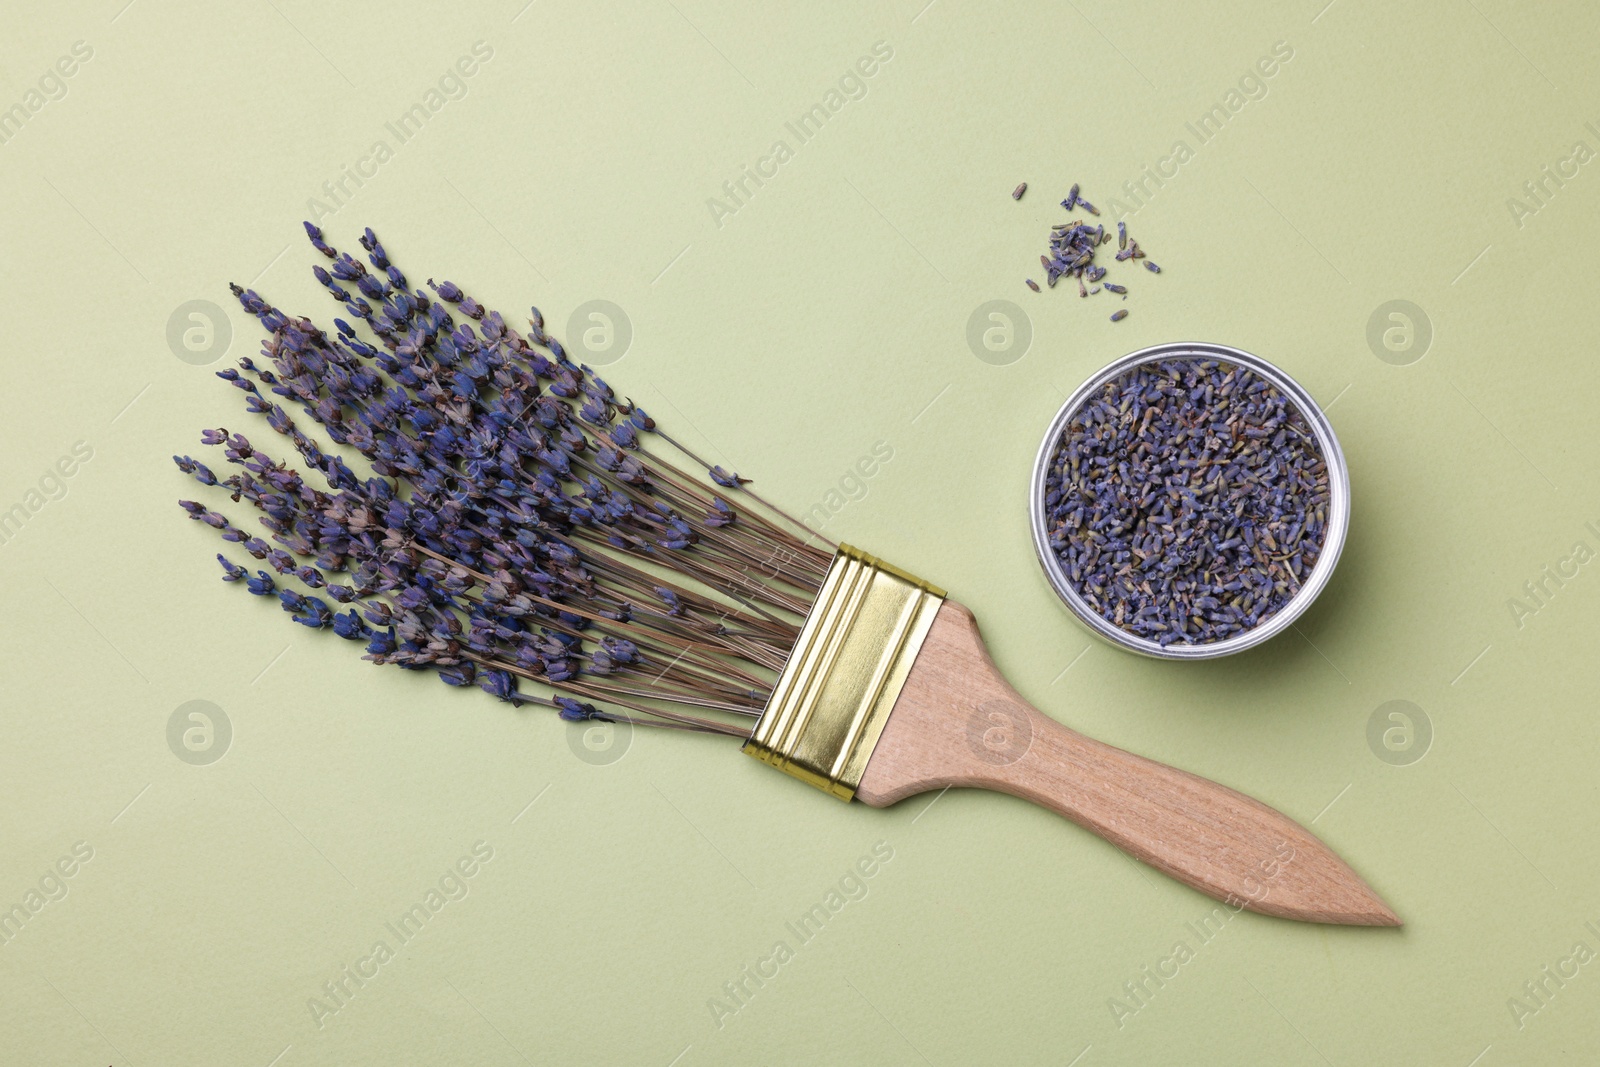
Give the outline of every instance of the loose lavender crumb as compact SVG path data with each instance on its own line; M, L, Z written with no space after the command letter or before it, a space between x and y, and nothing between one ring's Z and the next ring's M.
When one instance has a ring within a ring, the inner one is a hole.
M1068 581L1090 607L1119 628L1162 645L1212 643L1247 631L1278 612L1293 597L1315 565L1324 543L1330 498L1327 467L1304 415L1272 385L1245 368L1214 360L1168 360L1140 365L1099 389L1070 420L1048 465L1045 505L1050 544Z
M1020 200L1026 191L1027 187L1027 183L1023 182L1016 187L1011 195L1014 201Z
M1097 251L1113 239L1105 224L1090 225L1080 218L1051 226L1048 252L1039 256L1046 275L1046 284L1053 289L1061 277L1074 277L1078 282L1080 298L1105 290L1126 298L1126 287L1115 283L1104 283L1091 289L1084 284L1101 282L1108 268L1095 262ZM1131 261L1145 257L1137 242L1128 236L1126 221L1117 221L1116 228L1118 250L1112 253L1116 261ZM1069 211L1079 206L1094 216L1099 211L1080 195L1080 186L1074 183L1061 205ZM1160 273L1160 268L1146 262L1152 273Z
M1120 321L1128 316L1129 312L1125 309L1121 309L1111 315L1109 320L1115 322Z
M1147 270L1157 274L1161 273L1161 268L1156 264L1154 262L1147 259L1144 264Z
M1039 285L1031 278L1026 280L1026 285L1033 291L1037 293L1041 291Z

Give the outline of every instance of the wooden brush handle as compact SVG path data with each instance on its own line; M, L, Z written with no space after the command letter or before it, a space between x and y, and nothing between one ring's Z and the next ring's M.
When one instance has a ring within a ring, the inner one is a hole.
M1362 925L1399 925L1399 919L1357 874L1306 829L1276 810L1225 786L1103 744L1065 727L1032 708L998 673L983 643L971 612L953 601L944 602L863 774L856 798L880 808L911 795L952 786L979 787L1015 795L1055 811L1153 867L1214 898L1261 913L1305 921Z

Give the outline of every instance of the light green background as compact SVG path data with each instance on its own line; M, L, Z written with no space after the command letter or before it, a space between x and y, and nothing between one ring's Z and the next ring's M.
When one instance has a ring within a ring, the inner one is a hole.
M19 502L78 440L94 455L0 550L5 605L0 902L10 907L80 840L94 855L0 950L0 1059L7 1064L1053 1064L1593 1064L1600 963L1589 962L1518 1029L1506 1002L1584 941L1599 952L1595 704L1600 563L1585 563L1519 628L1507 602L1600 526L1595 403L1600 164L1587 164L1519 227L1505 202L1600 125L1592 7L1481 0L1402 6L1347 0L1244 5L931 3L740 5L724 0L397 6L99 0L8 10L0 40L0 107L20 100L77 40L94 54L0 149L6 390L0 396L0 510ZM193 298L229 307L232 359L255 352L261 331L228 300L226 282L253 283L284 308L331 318L298 226L310 199L383 137L395 154L323 224L342 247L370 223L413 279L452 277L517 319L536 301L558 332L581 302L607 298L627 311L635 341L606 376L668 425L796 510L816 505L878 440L895 456L825 527L945 586L975 610L1006 674L1043 709L1089 734L1242 788L1311 824L1408 920L1402 931L1334 929L1241 915L1205 946L1187 929L1211 904L1050 814L1002 796L954 793L885 812L835 803L709 739L641 733L614 763L584 762L555 717L360 663L350 648L217 581L215 538L172 504L196 489L169 465L205 425L251 426L230 389L168 348L167 318ZM1224 663L1159 664L1093 644L1048 592L1026 534L1025 487L1037 438L1068 390L1109 359L1148 343L1217 340L1272 358L1330 407L1355 483L1352 535L1334 583L1292 634ZM1130 222L1165 274L1133 281L1129 320L1109 324L1109 302L1022 288L1070 182L1104 205L1183 137L1195 154ZM359 958L480 839L494 859L320 1029L306 1003ZM1020 361L994 367L968 351L967 317L991 298L1026 308L1034 340ZM1394 298L1419 304L1435 331L1424 359L1396 367L1368 348L1367 319ZM1435 736L1421 761L1394 767L1368 748L1368 716L1397 698L1423 708ZM167 747L168 716L195 698L221 706L234 732L223 759L195 767ZM810 944L785 930L880 840L894 857ZM880 40L894 55L807 145L784 130ZM481 39L494 54L406 145L384 130ZM1294 55L1206 145L1185 131L1281 40ZM781 138L794 156L720 227L706 203ZM707 1002L782 939L795 955L719 1029ZM1183 940L1195 957L1119 1029L1107 1002Z

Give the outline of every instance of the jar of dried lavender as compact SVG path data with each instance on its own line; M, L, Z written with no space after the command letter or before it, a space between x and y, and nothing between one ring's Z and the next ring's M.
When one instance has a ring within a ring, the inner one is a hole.
M1251 648L1290 626L1326 585L1339 557L1349 522L1349 474L1332 426L1310 395L1284 372L1257 356L1219 344L1183 343L1155 346L1121 357L1091 377L1063 404L1040 445L1031 483L1032 534L1047 579L1072 612L1096 634L1127 650L1168 659L1212 658Z

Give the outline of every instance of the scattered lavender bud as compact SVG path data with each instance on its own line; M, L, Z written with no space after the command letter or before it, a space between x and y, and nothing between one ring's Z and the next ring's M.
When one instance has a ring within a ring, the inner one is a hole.
M1041 291L1039 285L1031 278L1026 280L1026 285L1033 291L1037 293Z
M1014 201L1020 200L1024 194L1027 188L1027 183L1023 182L1016 187L1011 195Z
M1040 256L1049 287L1054 288L1061 277L1072 277L1078 282L1080 298L1100 292L1103 286L1097 285L1105 276L1108 268L1095 262L1097 249L1111 242L1112 236L1105 223L1088 226L1081 218L1051 226L1048 251ZM1128 236L1126 221L1119 221L1115 224L1119 248L1113 254L1116 261L1127 261L1144 256L1136 241ZM1061 206L1069 210L1079 206L1092 215L1099 215L1098 210L1082 197L1079 186L1075 183ZM1127 288L1117 283L1105 283L1103 289L1125 297ZM1030 280L1029 286L1039 292L1037 284Z
M1145 268L1152 273L1161 274L1161 268L1156 264L1154 262L1147 259L1144 264Z
M1129 313L1127 309L1121 309L1110 315L1110 320L1114 322L1119 321L1127 317Z

